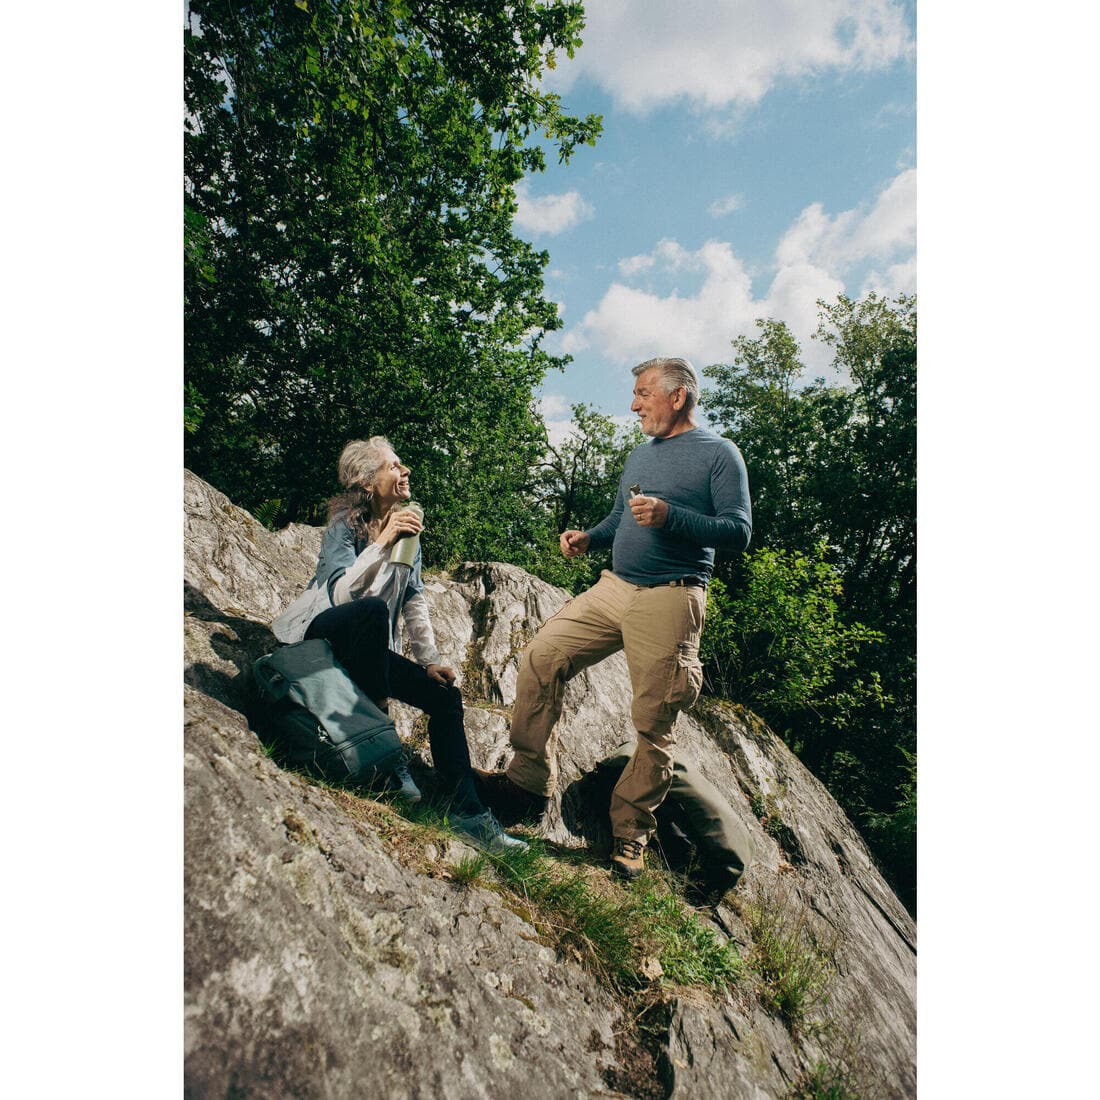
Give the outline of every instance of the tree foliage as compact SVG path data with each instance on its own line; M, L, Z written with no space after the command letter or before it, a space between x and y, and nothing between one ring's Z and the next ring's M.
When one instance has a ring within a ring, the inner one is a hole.
M852 675L864 646L881 643L884 635L857 623L843 623L837 605L843 589L836 569L828 560L828 546L822 541L811 557L796 551L761 549L746 554L743 585L732 591L719 579L713 580L707 592L707 619L700 652L708 672L708 686L715 693L734 698L769 718L773 726L798 748L799 718L807 712L831 728L842 731L871 707L881 708L885 703L878 674L872 671L866 678Z
M538 81L545 68L580 45L580 4L521 0L506 5L470 0L298 0L294 3L190 0L185 43L185 443L187 464L247 507L282 500L280 519L317 520L319 504L334 490L335 460L347 439L385 432L415 472L434 537L424 542L436 562L461 557L504 557L503 548L533 534L517 494L545 443L531 393L548 369L564 364L541 349L544 335L559 326L555 305L543 296L542 272L548 257L512 234L516 180L544 166L543 138L566 160L579 142L594 143L600 120L569 116Z
M752 475L754 543L807 552L823 537L839 554L847 609L877 624L885 613L893 626L912 614L915 603L916 496L916 300L904 296L892 304L873 295L858 302L842 296L833 305L822 304L818 337L834 349L836 367L852 384L829 386L820 378L804 384L800 348L783 322L758 320L761 336L734 340L734 363L710 366L703 372L717 384L705 394L711 419L726 427L741 449Z
M912 897L911 860L903 857L908 818L887 829L884 816L898 812L897 793L905 782L915 746L916 559L916 302L908 295L889 301L872 294L858 301L842 296L833 304L821 303L817 338L832 349L840 384L806 379L800 346L782 321L760 320L758 336L735 339L733 362L708 366L703 373L715 384L702 395L711 417L740 446L751 475L755 544L777 557L720 561L717 576L738 599L728 609L744 632L753 628L746 616L763 613L746 595L760 585L759 572L768 560L771 577L782 585L771 593L776 609L785 606L783 592L797 593L805 620L789 619L787 626L831 680L818 688L856 707L788 706L802 691L797 676L789 683L787 697L777 690L757 700L762 714L786 735L808 765L826 781L845 809L875 837L886 838L877 850L903 896ZM837 586L826 594L836 614L820 621L823 575L817 571L817 592L799 581L795 567L820 570L818 547L826 543ZM829 665L825 651L814 649L815 623L827 622L836 639L863 640L849 659ZM737 647L732 641L711 651L712 666L725 653L726 666L711 671L734 695L757 688L735 676ZM783 651L771 646L768 659Z
M614 506L621 471L628 454L646 438L636 425L624 429L612 418L580 402L572 406L572 429L559 444L548 443L545 453L535 469L532 485L533 505L545 518L548 530L545 553L532 567L532 571L550 581L578 592L595 581L601 569L610 567L610 551L594 551L578 558L564 560L559 551L558 534L567 529L588 529L601 521Z

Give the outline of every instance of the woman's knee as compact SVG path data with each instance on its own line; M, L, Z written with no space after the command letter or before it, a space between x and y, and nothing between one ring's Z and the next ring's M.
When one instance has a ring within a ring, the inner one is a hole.
M437 697L432 713L436 715L454 718L461 722L463 718L464 711L461 691L454 685L443 686Z
M381 597L366 596L355 600L351 605L357 609L360 616L366 619L382 619L388 622L389 614L389 607Z
M384 600L376 597L363 597L343 606L348 608L347 628L359 644L367 644L369 640L374 643L388 648L389 640L389 609Z

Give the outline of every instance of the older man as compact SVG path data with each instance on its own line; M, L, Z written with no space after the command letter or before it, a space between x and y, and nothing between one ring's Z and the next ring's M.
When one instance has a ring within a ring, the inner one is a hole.
M484 797L497 812L512 821L538 816L555 788L554 727L560 714L565 682L587 667L621 649L625 651L633 693L632 719L638 735L636 748L612 794L610 813L613 834L612 871L631 880L644 868L644 847L656 828L654 812L668 793L673 769L674 722L678 713L696 701L703 681L698 646L704 619L706 583L711 576L716 546L736 552L746 548L751 535L751 509L745 464L735 444L694 423L699 382L691 365L682 358L658 358L637 365L632 411L639 415L642 431L653 438L635 449L625 463L613 511L590 531L565 530L559 538L566 558L612 546L612 569L543 625L522 656L510 732L514 755L506 770L482 777Z

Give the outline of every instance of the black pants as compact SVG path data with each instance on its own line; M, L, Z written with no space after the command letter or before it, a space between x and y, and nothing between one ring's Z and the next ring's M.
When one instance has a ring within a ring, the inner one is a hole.
M430 677L425 669L389 648L390 627L388 607L383 600L373 597L364 597L323 611L310 623L305 638L323 638L329 642L336 657L359 687L375 702L391 697L417 708L429 715L428 735L434 765L457 811L464 814L483 813L484 809L475 789L464 725L461 693L455 686L442 684Z

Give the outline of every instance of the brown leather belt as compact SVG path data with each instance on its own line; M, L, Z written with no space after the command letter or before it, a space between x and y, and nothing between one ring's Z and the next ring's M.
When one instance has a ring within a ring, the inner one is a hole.
M657 584L645 586L652 588L668 586L673 587L699 587L706 588L708 582L702 578L696 577L687 577L665 582L661 582Z

